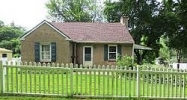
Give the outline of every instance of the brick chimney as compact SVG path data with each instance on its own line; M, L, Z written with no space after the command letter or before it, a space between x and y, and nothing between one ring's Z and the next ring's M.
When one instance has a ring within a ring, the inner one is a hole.
M127 30L128 28L128 22L129 18L126 16L121 16L120 21L121 24L126 26Z

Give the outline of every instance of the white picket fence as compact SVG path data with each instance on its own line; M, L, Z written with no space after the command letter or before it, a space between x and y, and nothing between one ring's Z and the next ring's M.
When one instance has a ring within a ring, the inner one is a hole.
M187 91L186 87L187 79L187 70L177 70L169 68L157 68L145 67L147 66L141 67L142 66L131 68L125 67L125 68L114 66L108 66L110 65L104 66L96 65L88 67L83 67L81 64L80 66L71 64L39 63L26 62L22 63L21 61L19 65L2 65L2 61L0 61L0 90L1 94L8 94L31 95L38 95L61 96L69 97L94 98L135 98L158 99L187 99Z
M21 57L16 57L18 58L10 58L12 59L5 58L1 58L0 60L1 60L3 65L19 65L21 62Z
M179 69L186 70L187 70L187 63L174 63L173 62L172 66L174 69L178 69L177 66L179 64Z

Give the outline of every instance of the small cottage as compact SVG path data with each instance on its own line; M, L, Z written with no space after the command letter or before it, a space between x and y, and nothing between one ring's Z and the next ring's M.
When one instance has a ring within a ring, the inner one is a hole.
M22 61L48 62L71 63L81 64L85 65L102 64L106 65L107 64L115 64L118 55L123 56L128 55L132 56L134 52L133 45L134 45L134 41L128 30L128 18L122 17L120 23L102 23L80 22L53 22L43 21L26 33L21 37L21 53Z
M8 50L4 48L0 48L0 59L5 58L9 59L8 60L12 59L12 51L10 50Z

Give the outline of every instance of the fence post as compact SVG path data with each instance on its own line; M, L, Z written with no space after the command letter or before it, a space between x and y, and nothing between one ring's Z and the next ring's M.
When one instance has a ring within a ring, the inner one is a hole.
M70 67L70 95L73 96L73 64L71 62Z
M140 70L138 65L137 68L137 98L140 98Z
M0 91L2 95L4 92L4 84L5 86L4 81L4 70L3 65L1 60L0 63Z

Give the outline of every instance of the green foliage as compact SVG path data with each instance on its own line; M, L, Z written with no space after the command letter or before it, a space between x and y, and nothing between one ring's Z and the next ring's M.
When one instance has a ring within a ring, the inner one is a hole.
M131 56L125 55L127 56L120 57L122 56L118 56L117 61L117 65L120 67L131 67L135 65L133 62L133 57Z
M106 4L104 11L105 16L108 16L106 17L108 22L119 22L121 15L121 8L122 4L121 6L122 3L120 2L116 2L112 3L108 2L105 2L105 6Z
M48 12L52 20L63 21L68 22L70 21L85 22L96 20L95 18L99 18L103 15L100 15L98 14L100 10L98 9L96 8L98 8L96 4L96 1L92 0L50 0L46 5L47 9L48 7ZM103 19L99 19L101 20Z
M160 12L160 3L155 0L120 0L117 2L110 3L110 2L105 3L106 7L105 8L105 13L104 13L107 17L108 22L119 22L119 18L123 15L125 15L129 17L129 26L130 32L136 44L142 44L145 46L151 47L155 50L151 52L155 53L153 55L149 55L149 52L145 50L144 51L140 50L135 50L136 58L137 63L140 64L145 58L148 62L150 58L145 56L157 57L158 55L158 51L160 47L159 42L158 44L161 35L163 34L161 30L160 31L160 27L162 27L162 19L161 21L159 10Z
M161 13L162 14L163 22L164 23L162 28L161 29L165 34L163 35L168 38L167 45L170 48L176 50L177 55L179 59L178 58L178 62L180 62L180 58L184 57L186 52L187 46L187 42L186 40L187 36L186 31L187 33L187 23L186 19L187 11L187 1L185 0L164 0L163 5L163 9Z
M165 60L169 60L171 58L171 54L172 50L170 50L168 46L166 44L168 39L163 37L160 38L160 43L162 47L160 48L159 52L159 56Z
M0 48L5 48L13 51L13 54L19 55L20 53L20 42L19 37L23 34L24 30L22 27L11 26L7 26L3 24L2 25L0 28ZM1 20L0 22L3 23Z

